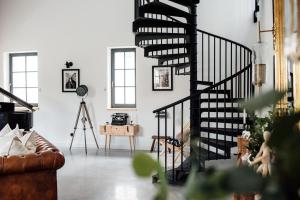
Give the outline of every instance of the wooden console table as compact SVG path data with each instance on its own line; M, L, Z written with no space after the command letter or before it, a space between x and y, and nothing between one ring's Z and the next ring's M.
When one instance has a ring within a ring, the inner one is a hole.
M111 138L113 136L125 136L129 137L129 139L130 151L135 150L135 137L138 133L139 129L139 125L126 125L122 126L112 125L101 125L100 128L100 133L101 135L105 135L105 151L108 143L108 147L110 150ZM132 148L133 145L133 150Z

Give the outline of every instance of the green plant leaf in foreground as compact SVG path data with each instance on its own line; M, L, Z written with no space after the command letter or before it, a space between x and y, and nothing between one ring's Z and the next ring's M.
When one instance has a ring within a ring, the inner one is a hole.
M158 161L154 160L150 155L143 153L139 154L136 154L133 159L133 167L136 174L141 177L149 177L155 172L157 172L159 179L159 184L158 193L155 195L154 200L166 200L168 195L168 186L165 175L164 171L160 165Z
M154 199L155 200L167 200L168 194L168 185L165 175L163 168L160 165L158 161L157 163L157 168L158 174L160 181L159 190Z
M280 100L283 98L286 93L287 92L280 92L272 90L271 90L252 99L246 102L241 102L241 107L245 108L247 111L252 112L257 111L255 110L260 110L273 104L275 104Z
M265 182L262 176L258 174L251 168L245 167L240 168L235 168L227 170L220 170L208 169L207 172L202 173L198 174L194 167L194 169L190 175L188 181L186 185L186 199L191 200L207 200L226 199L233 193L246 194L256 192L261 192Z
M198 179L197 172L196 168L193 168L188 178L186 185L186 191L185 193L186 199L191 200L204 200L204 196L203 198L200 192L199 193L198 184L199 180Z
M157 168L156 163L156 161L152 159L149 155L145 154L137 154L134 156L133 163L133 167L136 174L141 177L150 177Z
M233 168L226 171L227 172L227 176L228 178L226 184L228 186L224 187L227 188L230 192L234 192L242 194L244 194L256 192L261 192L266 180L259 174L256 173L252 168L248 167L240 167L238 168Z

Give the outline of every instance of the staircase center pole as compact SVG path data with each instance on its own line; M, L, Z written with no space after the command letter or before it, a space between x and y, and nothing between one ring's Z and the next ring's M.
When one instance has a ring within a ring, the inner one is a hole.
M190 39L191 46L190 59L190 94L191 96L195 95L196 92L197 94L197 83L196 81L198 80L197 75L197 5L195 4L190 8L190 12L192 16L190 24L191 24ZM198 109L199 109L200 105L199 98L195 97L197 98L192 98L190 102L190 115L191 137L191 141L198 141L200 138L200 113ZM195 166L200 167L202 167L198 165L201 164L198 159L200 158L200 155L197 155L197 151L191 144L191 150L190 148L192 165Z

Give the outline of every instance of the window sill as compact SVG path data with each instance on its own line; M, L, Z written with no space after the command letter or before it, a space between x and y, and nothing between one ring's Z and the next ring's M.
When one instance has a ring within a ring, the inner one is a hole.
M137 108L107 108L108 111L137 111Z

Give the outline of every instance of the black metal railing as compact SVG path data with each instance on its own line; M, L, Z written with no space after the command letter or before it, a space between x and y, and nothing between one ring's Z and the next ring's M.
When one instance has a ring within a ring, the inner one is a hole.
M248 66L251 62L251 49L239 43L217 35L208 32L203 30L197 29L198 35L198 47L200 47L198 51L199 66L198 70L200 70L201 74L201 81L205 82L209 82L216 83L236 73L244 67ZM165 16L169 19L173 21L179 22L181 21L169 16ZM181 68L175 71L177 74L181 74ZM184 69L184 73L186 73L186 69Z
M235 74L201 91L199 97L201 105L199 109L200 113L200 130L206 129L204 135L201 131L199 134L199 138L206 138L207 148L207 154L206 158L210 160L212 155L212 159L217 159L230 158L230 149L235 141L235 136L240 135L245 125L249 122L247 118L247 113L239 107L239 102L245 100L246 100L253 96L254 90L252 83L252 66L250 63L248 66ZM212 150L210 145L213 141L215 148ZM218 148L219 144L223 146L223 151ZM198 148L202 148L200 144ZM214 154L210 153L214 151Z
M220 159L230 158L230 149L235 141L235 137L240 134L243 129L243 126L248 123L247 118L247 113L244 113L239 107L239 101L246 100L253 96L254 90L252 84L252 63L238 72L209 87L199 91L197 95L193 96L189 96L168 105L152 111L158 116L157 121L157 132L159 140L157 147L157 157L165 167L165 170L170 172L174 181L176 181L176 173L182 170L185 170L183 165L185 154L188 156L188 149L184 149L185 144L180 146L180 151L175 155L176 151L175 150L176 146L171 144L172 139L176 137L176 133L181 134L180 138L184 137L184 132L183 128L189 119L189 115L186 115L185 111L190 110L189 105L189 101L194 98L198 99L200 103L200 108L195 110L191 110L191 112L199 112L200 116L200 131L198 136L199 140L198 142L197 140L199 165L202 165L203 160ZM223 151L217 147L222 144L223 146ZM204 138L206 146L202 143L201 138ZM179 153L180 159L175 159ZM167 113L162 117L160 113ZM214 148L209 144L214 143ZM173 138L168 140L167 138Z
M201 73L201 80L204 81L211 82L214 84L219 82L226 78L231 76L250 64L251 62L251 50L243 45L228 39L207 32L202 30L198 30L199 64L198 68Z
M289 75L288 81L289 79L288 86L288 98L289 106L293 108L294 108L294 89L293 91L294 85L294 77L292 72L290 72Z

